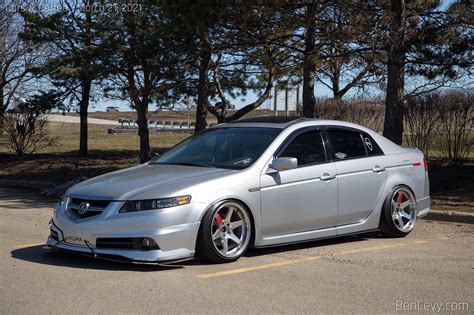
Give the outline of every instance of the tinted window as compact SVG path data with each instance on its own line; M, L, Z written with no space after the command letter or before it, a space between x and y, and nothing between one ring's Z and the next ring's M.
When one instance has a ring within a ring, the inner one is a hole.
M366 156L367 154L363 140L359 132L352 131L348 130L328 130L327 132L328 138L332 145L333 149L334 159L339 160L357 157Z
M189 138L180 143L150 163L151 164L193 165L207 167L214 167L240 169L247 167L257 160L279 133L282 129L270 128L238 127L236 128L224 128L208 129Z
M293 157L297 158L298 162L298 166L300 166L317 163L325 162L326 158L325 149L322 141L321 132L316 130L304 132L294 138L290 143L279 155L279 157Z
M380 148L374 140L370 136L366 134L362 134L365 146L369 155L378 155L383 154L382 150Z

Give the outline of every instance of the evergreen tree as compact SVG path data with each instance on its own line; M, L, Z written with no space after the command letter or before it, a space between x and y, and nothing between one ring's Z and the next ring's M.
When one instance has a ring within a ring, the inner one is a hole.
M171 22L163 12L163 7L153 2L145 1L138 1L136 9L108 12L106 48L104 60L111 70L113 77L112 81L115 87L125 97L129 99L137 114L138 133L140 141L140 163L146 162L151 158L148 123L149 106L153 104L168 105L175 101L179 98L181 87L184 83L183 75L185 70L183 61L186 57L181 52L182 39L173 32Z
M386 55L387 86L386 95L386 109L383 135L398 144L402 144L403 126L403 107L405 96L405 75L423 76L429 80L442 76L454 79L457 75L457 70L463 68L472 69L473 34L472 30L473 16L473 8L468 4L454 4L447 10L441 10L436 3L407 3L403 0L391 0L390 3L384 3L378 6L369 6L368 10L381 17L383 28L378 34L378 41L381 51L385 51Z
M207 124L206 120L208 111L214 115L219 123L237 119L262 105L269 96L276 79L285 73L285 67L288 63L289 56L285 55L286 48L281 45L286 28L283 24L283 16L276 6L266 5L236 5L222 6L206 3L185 3L172 6L170 10L174 25L180 25L179 31L191 37L187 52L189 62L187 72L189 79L188 91L189 95L197 95L196 131L206 128ZM251 90L258 94L258 98L230 115L228 110L231 105L231 99L245 96Z
M86 155L88 151L88 126L87 119L93 83L104 77L107 73L107 69L101 61L101 55L104 49L102 38L104 29L100 26L105 23L101 15L92 9L94 4L93 0L83 0L79 1L69 0L63 0L60 11L50 15L45 15L41 12L22 12L25 19L25 29L22 35L23 39L31 42L51 44L56 53L49 58L46 63L34 69L36 73L42 74L50 77L56 87L64 92L63 98L69 97L78 103L80 118L80 134L79 155Z

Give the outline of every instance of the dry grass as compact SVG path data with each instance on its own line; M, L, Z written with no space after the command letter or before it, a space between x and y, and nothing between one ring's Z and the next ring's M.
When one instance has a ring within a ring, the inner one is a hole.
M99 151L117 152L124 151L139 151L139 138L137 134L119 134L113 135L107 133L107 129L112 126L94 125L90 124L88 129L89 133L88 142L90 152ZM56 146L44 149L38 153L73 153L78 150L79 144L79 124L53 123L49 123L50 134L56 139ZM160 133L150 132L150 145L153 151L159 152L166 148L170 147L189 136L189 134L183 133Z
M53 123L48 123L49 132L55 139L55 145L44 149L33 155L19 157L8 153L6 148L0 146L0 178L42 181L62 183L84 177L91 177L115 170L133 166L139 164L139 140L137 134L108 134L107 130L110 126L95 125L89 124L89 155L85 157L77 155L79 144L79 124ZM153 154L162 152L191 135L183 133L150 133L150 143Z

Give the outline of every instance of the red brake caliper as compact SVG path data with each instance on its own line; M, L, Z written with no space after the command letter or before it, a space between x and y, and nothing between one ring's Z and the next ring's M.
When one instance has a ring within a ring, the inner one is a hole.
M403 196L403 192L401 191L400 191L396 201L399 206L401 205L402 200Z
M215 219L215 220L218 224L219 226L222 225L223 221L220 215L218 214L216 214Z

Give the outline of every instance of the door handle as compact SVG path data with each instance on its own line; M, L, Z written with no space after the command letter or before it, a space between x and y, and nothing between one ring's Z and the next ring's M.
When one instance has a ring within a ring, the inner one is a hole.
M377 165L371 170L374 172L379 173L377 172L382 172L386 170L384 167L381 167Z
M335 175L331 175L327 173L324 173L320 178L321 181L328 181L332 179L335 179L336 177Z

